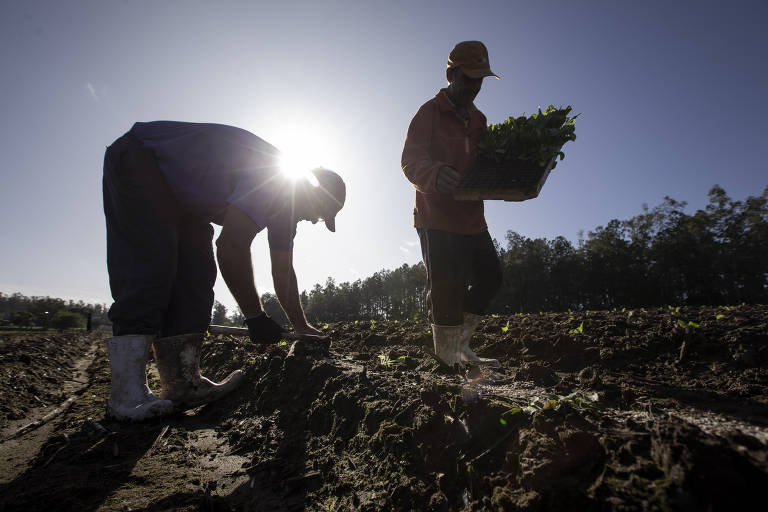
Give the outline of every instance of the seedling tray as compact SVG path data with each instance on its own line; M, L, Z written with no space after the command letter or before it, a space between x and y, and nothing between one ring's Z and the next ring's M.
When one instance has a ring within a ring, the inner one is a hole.
M555 156L543 167L529 160L509 160L499 163L485 158L479 157L474 171L464 176L453 193L454 198L458 200L490 200L523 201L537 197L548 177L556 162Z

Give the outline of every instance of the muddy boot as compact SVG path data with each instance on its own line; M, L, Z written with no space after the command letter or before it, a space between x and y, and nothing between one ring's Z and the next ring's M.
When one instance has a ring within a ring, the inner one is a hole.
M107 344L111 373L111 394L107 404L107 416L120 421L142 421L173 413L173 404L167 400L161 400L148 389L146 374L146 366L153 337L146 335L128 335L109 338Z
M242 382L244 375L241 370L236 370L220 383L215 383L206 378L201 376L199 364L201 347L203 338L203 334L187 334L157 339L153 344L155 359L157 363L161 382L160 398L172 401L177 409L189 409L216 400L233 390Z
M477 356L471 349L469 345L472 336L480 323L482 316L464 312L464 322L462 326L461 353L461 359L463 363L468 364L496 367L500 366L499 360L495 359L485 358Z
M457 364L461 365L461 338L463 325L453 326L444 326L432 324L432 330L435 353L438 359L450 366Z

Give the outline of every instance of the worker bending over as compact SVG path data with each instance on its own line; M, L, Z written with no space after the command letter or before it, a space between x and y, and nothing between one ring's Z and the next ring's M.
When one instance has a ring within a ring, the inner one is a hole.
M107 340L113 386L107 408L108 415L119 420L133 421L144 420L210 402L234 389L244 377L239 369L217 384L200 375L199 362L202 340L210 322L217 273L212 244L214 223L223 226L216 243L219 268L226 283L244 315L251 339L262 344L276 342L285 331L264 312L254 281L250 247L257 233L267 229L275 294L297 334L322 334L307 322L300 301L293 261L293 241L299 220L323 221L330 231L335 231L335 217L345 202L345 183L334 171L314 168L304 179L292 180L280 172L278 149L244 129L224 125L166 121L134 123L132 129L108 147L105 154L103 186L107 234L107 264L114 303L108 313L113 325L113 336ZM149 391L145 371L151 346L160 374L161 389L159 398Z

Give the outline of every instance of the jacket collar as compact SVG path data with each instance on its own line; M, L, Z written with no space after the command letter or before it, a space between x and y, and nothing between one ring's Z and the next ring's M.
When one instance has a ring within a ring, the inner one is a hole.
M447 93L447 89L443 88L437 93L436 98L439 106L442 111L452 111L457 112L456 108L454 104L450 99ZM477 109L472 102L468 107L467 111L470 115L474 113Z

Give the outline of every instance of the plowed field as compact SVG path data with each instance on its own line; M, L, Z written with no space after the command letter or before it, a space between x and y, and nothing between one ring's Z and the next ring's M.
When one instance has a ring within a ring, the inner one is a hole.
M471 344L480 355L500 359L502 367L493 371L470 368L460 371L442 366L432 357L430 325L423 321L345 322L326 326L331 347L305 344L256 345L241 337L207 337L202 360L203 373L215 380L240 367L248 375L242 388L217 403L145 424L119 424L103 417L109 392L109 369L103 334L83 334L7 336L0 339L0 465L0 510L266 510L541 510L750 510L764 507L768 475L768 306L736 307L651 309L485 317ZM63 411L20 431L64 403ZM150 385L159 386L150 364Z

